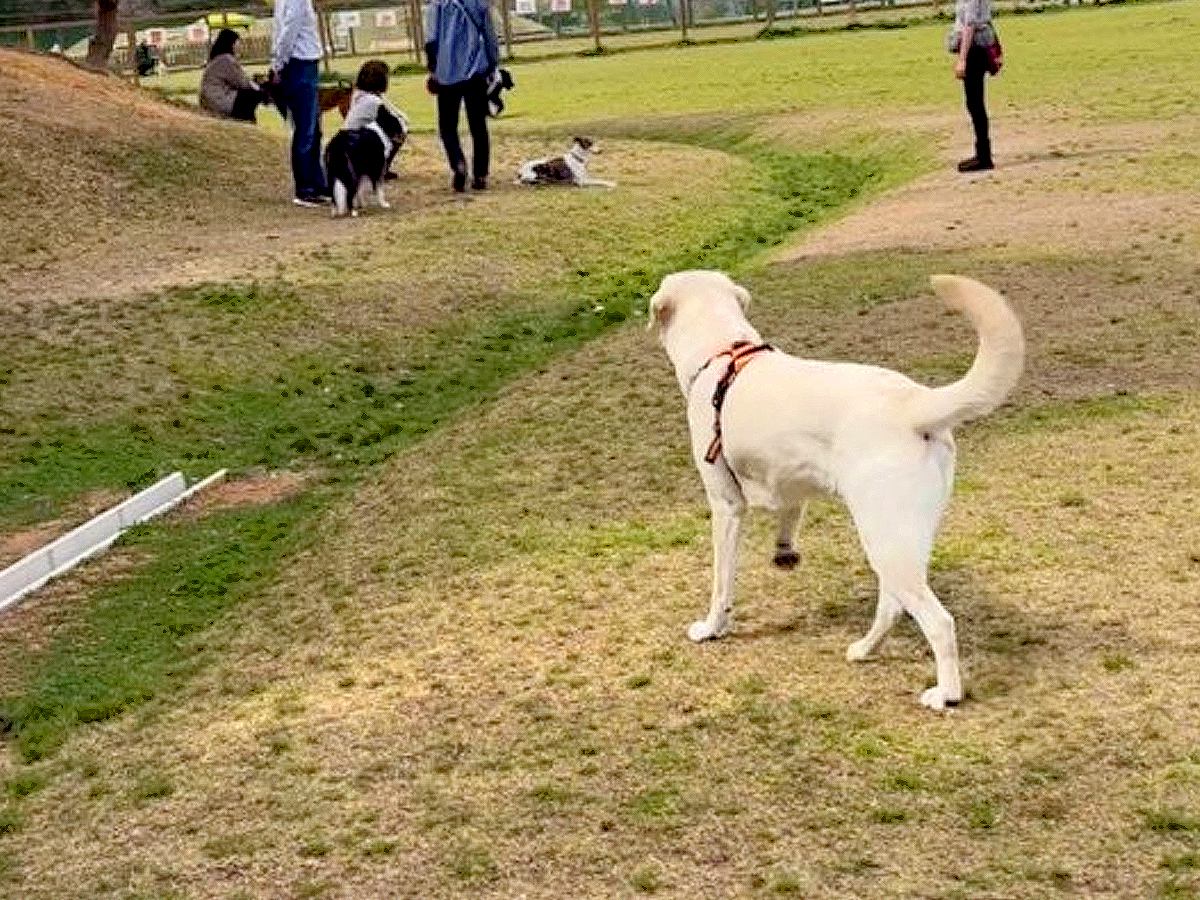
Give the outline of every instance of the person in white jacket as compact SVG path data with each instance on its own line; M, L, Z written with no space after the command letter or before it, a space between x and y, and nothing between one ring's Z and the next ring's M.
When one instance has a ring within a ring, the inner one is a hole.
M276 0L271 71L279 86L283 102L292 121L293 133L291 149L291 162L295 187L294 203L303 206L317 206L329 201L329 192L321 160L320 113L318 103L318 77L322 48L317 19L312 0Z
M376 122L380 109L385 108L401 122L406 135L408 128L407 116L385 98L389 83L390 69L383 60L369 60L362 65L357 75L349 107L343 127L346 131L368 127ZM386 180L392 180L398 176L392 171L390 162L384 176Z

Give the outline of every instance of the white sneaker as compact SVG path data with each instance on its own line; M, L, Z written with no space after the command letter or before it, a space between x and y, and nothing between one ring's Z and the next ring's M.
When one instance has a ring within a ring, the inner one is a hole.
M328 199L321 197L310 198L294 197L292 202L295 206L310 208L321 208L329 203Z

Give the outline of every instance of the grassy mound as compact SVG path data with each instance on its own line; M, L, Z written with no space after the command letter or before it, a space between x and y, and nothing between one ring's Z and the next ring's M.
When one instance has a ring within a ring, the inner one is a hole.
M208 199L216 193L241 198L248 205L280 191L287 173L282 161L286 156L280 138L247 126L210 117L109 76L92 73L62 59L0 49L0 244L5 250L0 272L16 267L27 270L81 246L103 246L112 231L133 227L167 228L173 222L209 222Z

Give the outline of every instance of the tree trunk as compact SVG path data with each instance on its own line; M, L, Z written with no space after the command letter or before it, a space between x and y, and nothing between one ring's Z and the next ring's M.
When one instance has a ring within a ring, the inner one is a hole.
M687 43L689 39L688 34L689 18L689 0L680 0L679 9L679 18L681 25L682 34L681 39L683 43Z
M766 0L766 19L765 30L769 31L773 29L775 24L776 10L776 0Z
M90 39L85 63L88 67L102 71L107 70L108 63L118 31L118 0L97 0L96 32ZM130 46L129 51L133 54L134 48Z
M513 56L512 43L512 34L511 15L509 7L509 0L499 0L500 4L503 34L505 45L505 60L511 60Z
M410 0L408 15L413 43L414 58L419 66L425 63L425 45L423 10L420 0Z
M595 52L599 54L603 52L603 48L601 44L599 0L588 0L587 7L590 28L594 42Z

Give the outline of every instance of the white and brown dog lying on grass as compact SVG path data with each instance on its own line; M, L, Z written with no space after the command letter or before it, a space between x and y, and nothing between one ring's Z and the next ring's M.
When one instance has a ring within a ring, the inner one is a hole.
M563 156L528 161L521 166L517 178L518 183L528 185L573 185L581 187L593 187L616 188L615 182L592 178L587 169L591 156L600 152L594 141L586 137L574 137L571 149Z
M927 388L896 372L868 365L800 359L768 347L744 316L750 293L719 272L691 271L666 276L650 304L650 327L657 329L686 399L693 454L711 507L714 560L713 587L708 617L689 626L688 635L694 642L724 636L730 629L739 534L747 505L768 508L779 517L775 564L790 569L798 560L791 539L809 498L818 493L835 493L847 504L879 584L878 605L870 631L847 649L850 661L867 659L903 611L914 617L936 655L937 684L920 695L922 704L935 710L956 704L963 698L954 621L927 585L927 566L942 513L952 490L955 456L952 428L997 408L1014 387L1023 369L1024 339L1019 322L1001 295L976 281L957 276L933 276L933 288L948 305L967 314L979 334L979 349L973 365L961 380L940 388Z

